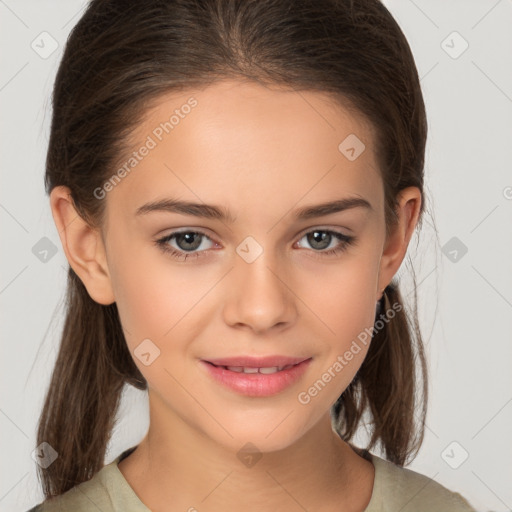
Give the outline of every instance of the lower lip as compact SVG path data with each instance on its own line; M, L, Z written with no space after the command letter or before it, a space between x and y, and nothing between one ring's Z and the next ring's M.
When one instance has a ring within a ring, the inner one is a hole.
M264 374L258 373L248 374L241 372L236 372L220 367L215 366L208 362L201 360L200 363L214 379L227 387L239 393L247 396L260 397L272 396L281 392L299 380L301 376L305 373L312 359L310 358L288 369L279 371L272 374Z

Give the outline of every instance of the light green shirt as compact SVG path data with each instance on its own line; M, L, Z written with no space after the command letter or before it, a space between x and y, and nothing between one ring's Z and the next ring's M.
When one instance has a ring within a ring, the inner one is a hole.
M394 464L366 451L365 457L372 462L375 468L374 486L370 502L364 512L476 512L460 494L452 492L437 482L421 474ZM105 466L89 480L71 489L62 495L42 503L26 512L152 512L142 502L119 470L118 463L136 448L132 447L121 454L111 463Z

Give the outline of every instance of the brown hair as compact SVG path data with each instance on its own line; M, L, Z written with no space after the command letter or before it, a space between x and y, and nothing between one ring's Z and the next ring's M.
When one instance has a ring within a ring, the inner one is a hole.
M376 0L99 0L92 0L68 39L54 84L52 120L45 179L47 193L60 184L69 187L76 210L92 226L102 225L105 203L92 193L106 182L127 145L127 141L151 102L168 92L206 85L227 78L250 80L263 84L326 92L363 115L376 130L375 149L384 183L386 224L388 233L396 219L397 194L405 187L416 186L423 192L423 170L427 128L426 115L416 67L406 38L388 10ZM147 384L127 348L115 303L107 306L94 302L70 266L68 273L67 309L60 347L38 426L37 444L48 442L60 455L48 468L39 470L45 497L57 496L91 477L104 465L106 449L111 437L123 387L127 383L145 391ZM372 416L372 435L368 449L380 442L388 459L401 466L413 452L415 456L423 440L427 398L427 379L425 357L415 309L408 313L403 307L383 328L374 332L369 351L356 377L331 410L338 432L348 442L354 434L366 409ZM385 290L390 304L403 304L396 282ZM423 392L418 425L414 424L419 389ZM416 368L423 370L419 387ZM420 224L424 208L422 200Z

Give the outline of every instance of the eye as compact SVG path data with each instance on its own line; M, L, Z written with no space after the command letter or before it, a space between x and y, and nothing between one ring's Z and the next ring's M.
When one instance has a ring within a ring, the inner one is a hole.
M158 247L164 252L170 254L173 258L184 261L188 258L196 258L205 256L210 248L216 244L204 232L193 230L183 231L175 231L155 241ZM355 237L346 235L338 231L325 229L315 229L304 234L299 241L306 239L308 244L312 247L316 257L332 256L340 253L347 249L348 246L355 243ZM207 243L205 248L205 240L211 243Z
M355 237L346 235L340 232L334 230L320 229L316 229L306 233L301 239L306 239L308 244L321 256L325 256L334 255L340 253L348 248L348 246L355 243Z
M169 254L177 259L185 260L190 257L196 258L204 255L205 250L212 247L205 247L204 241L207 239L213 244L213 242L204 232L188 230L190 231L181 231L173 232L166 236L155 241L162 251ZM174 242L175 246L170 245L169 242Z

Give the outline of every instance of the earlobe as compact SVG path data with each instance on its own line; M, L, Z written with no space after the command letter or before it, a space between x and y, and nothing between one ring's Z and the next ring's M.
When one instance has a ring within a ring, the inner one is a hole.
M70 265L83 283L92 299L99 304L108 305L115 302L108 269L104 244L99 230L90 226L77 212L74 206L69 187L57 186L52 191L50 195L50 202L53 218L56 225L63 249Z
M398 221L392 230L385 243L381 259L378 286L379 291L383 289L389 284L399 268L406 254L408 245L412 237L418 221L421 207L422 197L421 191L416 187L407 187L400 192L397 198L398 204L396 210Z

